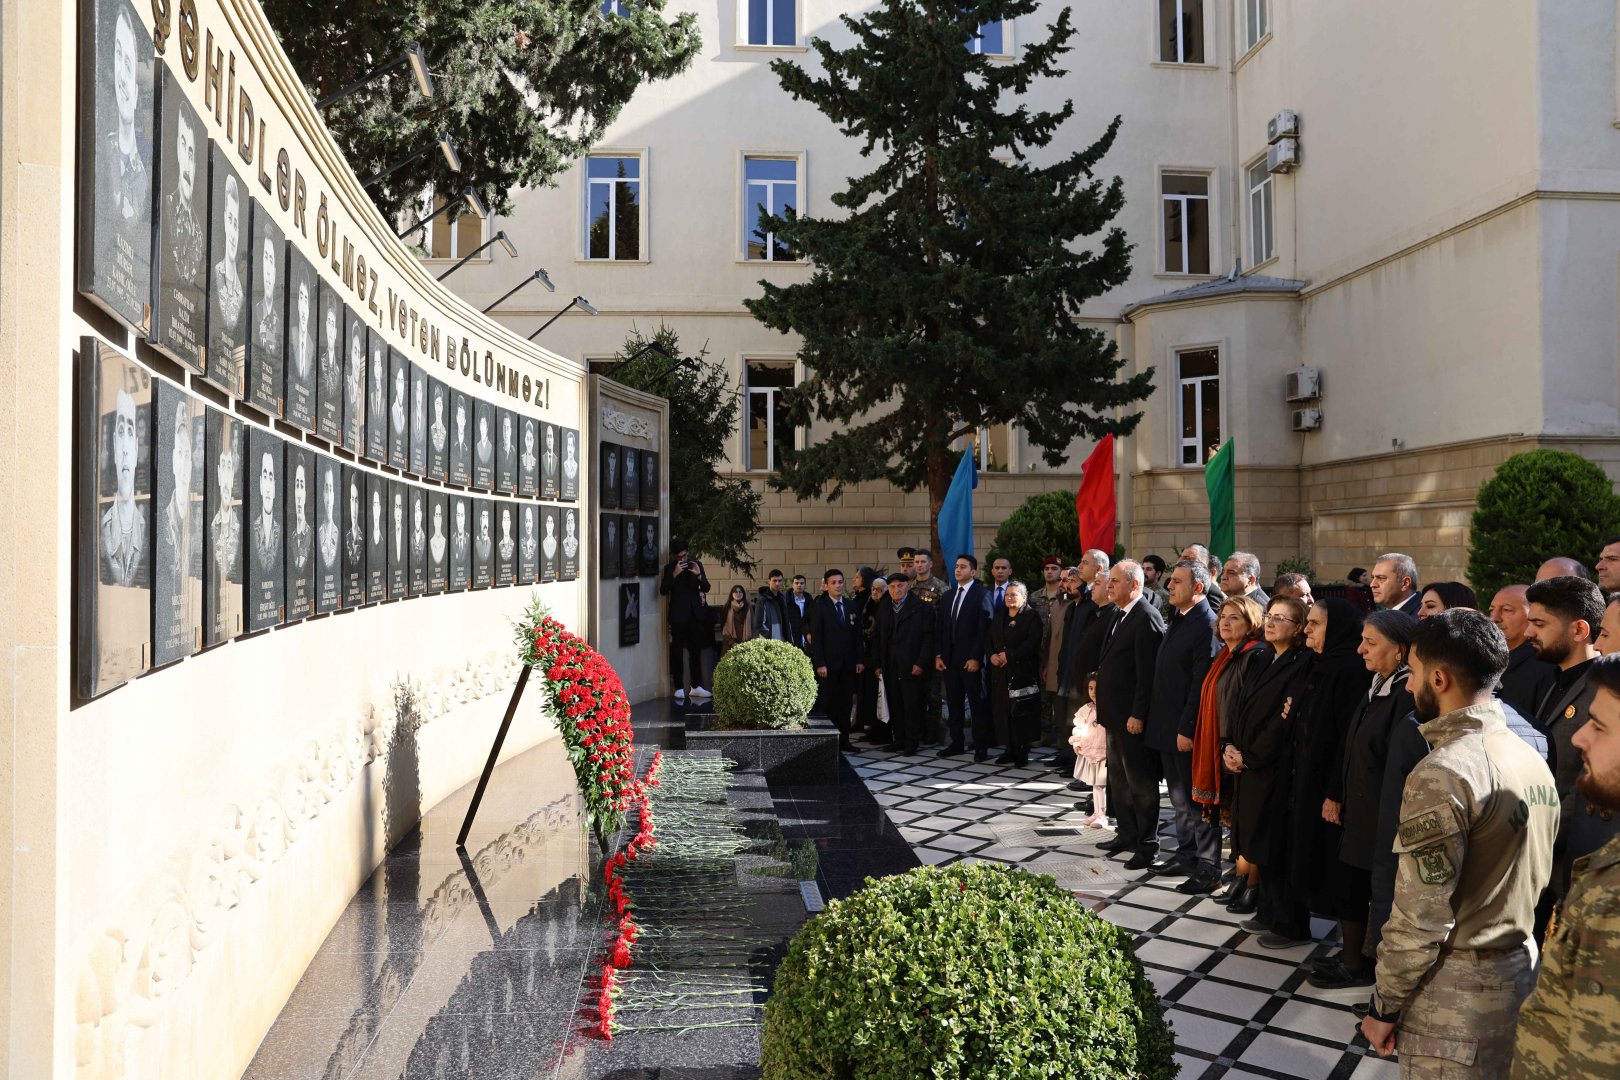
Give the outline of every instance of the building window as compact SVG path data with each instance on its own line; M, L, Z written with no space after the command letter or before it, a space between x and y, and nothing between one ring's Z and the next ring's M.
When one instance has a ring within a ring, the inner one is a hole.
M1206 348L1177 353L1179 452L1179 465L1189 467L1202 467L1221 446L1221 435L1218 349Z
M774 471L793 446L793 427L787 416L781 392L795 384L793 361L748 360L746 364L747 406L744 419L745 459L744 467L749 471L766 472Z
M970 53L997 56L1009 55L1007 29L1004 20L995 20L979 25L976 36L969 40L968 47Z
M586 258L596 260L637 260L641 259L642 207L642 160L636 156L593 155L587 158Z
M1012 430L1010 425L1005 423L971 430L954 444L957 451L970 448L974 450L978 469L982 472L993 472L1004 473L1009 471L1012 440Z
M1159 60L1169 63L1201 64L1205 62L1204 7L1203 0L1159 0Z
M628 6L626 0L601 0L600 9L604 17L628 17Z
M1206 274L1211 271L1209 175L1203 174L1165 173L1162 178L1163 267L1167 274Z
M1256 266L1275 256L1275 243L1273 201L1273 179L1266 165L1266 159L1262 157L1248 169L1250 229L1250 252L1251 266Z
M1242 51L1245 52L1256 45L1269 31L1269 0L1237 0L1240 11L1239 23L1242 36Z
M748 45L767 46L797 46L797 29L796 0L746 0L745 15L746 23L743 41Z
M455 220L450 221L450 212L442 213L430 222L429 257L436 259L458 259L474 251L483 243L484 220L476 214L462 208ZM443 209L445 201L442 195L434 195L427 212L434 212Z
M766 213L780 216L799 207L798 182L799 160L795 158L763 157L747 157L744 161L744 197L745 253L748 260L773 261L796 261L799 255L773 233L768 231L762 219Z

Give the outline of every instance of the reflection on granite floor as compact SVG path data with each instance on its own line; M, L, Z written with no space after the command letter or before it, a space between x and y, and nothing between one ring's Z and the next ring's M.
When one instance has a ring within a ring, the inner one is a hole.
M666 1030L626 1032L608 1044L588 1037L590 980L601 970L609 920L600 885L600 853L582 828L571 768L560 740L550 740L498 767L463 855L453 842L471 796L471 784L445 800L403 837L339 918L244 1075L249 1080L420 1080L589 1077L593 1080L730 1080L757 1077L758 1027L764 993L719 1014L636 1016L632 1024ZM757 774L738 774L719 810L748 842L729 868L692 868L690 980L728 978L766 988L788 940L808 916L801 881L816 881L809 895L846 896L867 876L906 870L918 860L848 765L839 789L769 789ZM636 739L645 760L655 746L679 743L680 710L663 700L635 708ZM705 903L733 912L724 940L703 946ZM710 1022L722 1015L742 1026L681 1030L681 1024Z

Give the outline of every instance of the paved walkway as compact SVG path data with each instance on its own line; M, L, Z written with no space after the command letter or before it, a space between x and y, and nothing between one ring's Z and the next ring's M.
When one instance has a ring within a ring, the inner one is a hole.
M1176 878L1158 885L1149 875L1123 870L1123 859L1107 859L1094 845L1113 834L1077 826L1083 815L1073 810L1075 795L1060 776L1034 768L1016 769L973 763L967 755L940 761L931 755L896 755L864 750L846 756L922 862L938 865L963 860L996 862L1052 875L1103 917L1138 932L1138 954L1164 1002L1174 1027L1182 1080L1259 1077L1281 1080L1396 1080L1398 1067L1373 1055L1358 1034L1351 1005L1366 998L1367 988L1326 991L1308 985L1302 965L1307 958L1332 952L1333 924L1313 920L1313 943L1280 952L1260 948L1256 936L1238 929L1241 919L1210 900L1175 893Z

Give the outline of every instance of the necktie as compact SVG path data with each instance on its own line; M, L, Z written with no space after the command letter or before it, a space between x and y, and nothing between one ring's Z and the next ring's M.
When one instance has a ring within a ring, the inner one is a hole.
M844 609L841 599L834 602L838 621L842 624L844 621Z
M957 596L953 608L953 622L958 619L962 604L966 594L967 590L959 587L957 591Z
M1004 596L1004 587L998 585L996 590L994 604L998 607L1003 604Z

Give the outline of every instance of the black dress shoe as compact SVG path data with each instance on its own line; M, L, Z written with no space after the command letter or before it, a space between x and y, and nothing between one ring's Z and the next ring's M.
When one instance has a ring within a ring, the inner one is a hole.
M999 765L1010 765L1014 763L1014 757L1009 753L1004 753L993 760L993 763Z
M1176 886L1176 892L1187 895L1202 895L1212 893L1219 883L1215 874L1206 868L1200 868L1185 880Z
M1326 989L1340 989L1352 987L1373 985L1375 979L1371 965L1367 965L1359 970L1352 970L1344 966L1342 962L1335 960L1332 964L1313 972L1307 978L1307 982L1316 987Z
M952 744L935 752L935 758L945 758L961 754L965 752L965 747L961 745L956 745Z
M840 739L839 746L841 752L855 752L856 749L852 742L846 737Z
M905 743L897 742L891 742L878 748L883 752L894 753L904 753L906 749Z
M920 750L920 744L916 743L907 743L902 749L902 754L909 756L917 755Z
M1245 885L1242 892L1237 895L1227 906L1227 910L1233 914L1250 915L1254 914L1258 908L1259 894L1259 889L1257 885Z
M1154 862L1154 855L1147 851L1139 851L1123 864L1125 870L1142 870L1147 868Z
M1218 890L1210 897L1213 901L1224 906L1229 904L1240 896L1247 883L1236 878L1223 882Z
M1186 876L1194 873L1196 868L1188 865L1177 858L1172 856L1155 858L1148 868L1151 874L1165 876Z
M1098 844L1098 849L1106 853L1113 854L1129 849L1133 845L1116 836L1115 838Z
M975 763L983 763L989 760L989 756L988 753L982 752L975 752L973 759Z

